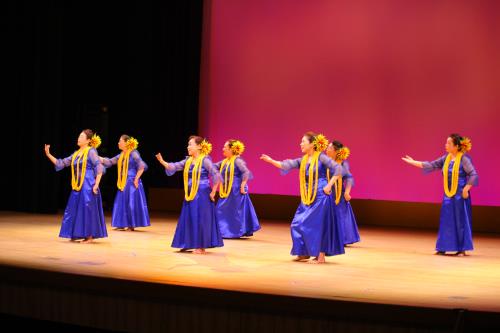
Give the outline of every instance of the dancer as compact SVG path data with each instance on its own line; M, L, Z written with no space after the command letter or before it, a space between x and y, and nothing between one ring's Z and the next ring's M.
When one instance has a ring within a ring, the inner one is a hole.
M72 242L83 238L83 243L90 243L94 239L107 237L107 233L102 204L102 200L99 188L99 183L104 172L104 168L99 159L96 148L102 143L100 137L95 135L91 129L85 129L80 134L77 141L79 149L70 156L63 159L57 159L50 152L50 145L45 144L45 154L55 166L56 171L59 171L66 167L71 167L72 180L71 178L72 189L64 214L60 231L59 237L72 239Z
M247 182L251 177L251 173L247 167L246 162L240 157L246 148L240 140L229 140L224 144L223 151L223 155L225 159L215 164L216 168L219 169L222 177L219 193L220 198L216 205L216 216L220 231L223 238L238 238L252 235L261 228L256 213L249 196Z
M220 174L213 164L209 154L212 148L211 144L200 136L190 136L188 142L188 151L189 157L179 162L172 163L168 163L164 161L160 152L155 156L164 167L167 175L171 177L175 172L183 170L185 197L173 240L172 247L179 248L183 251L194 249L194 253L199 254L206 254L205 248L223 247L223 241L216 221L214 201L217 189L220 183ZM210 187L209 175L212 179L213 187Z
M303 156L292 160L276 161L267 155L263 154L261 159L281 169L284 175L294 168L300 168L300 183L301 203L298 208L291 224L291 233L293 244L291 254L296 256L296 261L308 260L312 256L316 257L310 263L325 263L325 256L344 254L344 248L341 227L336 220L331 195L331 190L334 183L341 175L341 167L322 152L328 147L328 140L322 135L307 131L302 138L300 145ZM332 177L328 183L326 176L326 170L330 170Z
M443 176L444 193L440 216L440 222L436 247L436 254L443 255L450 251L455 252L455 255L467 256L466 251L473 250L472 232L471 228L472 224L472 217L470 191L471 187L478 185L478 175L473 165L470 157L467 153L472 147L470 139L455 133L446 138L445 149L447 154L431 162L425 162L417 161L407 155L401 159L407 163L423 169L425 173L437 170L442 170Z
M111 226L119 230L123 230L127 229L133 231L138 227L145 227L150 226L150 221L145 193L141 178L143 172L147 170L147 165L142 159L137 149L138 145L138 141L134 138L123 133L118 142L118 148L123 152L112 158L100 157L101 161L106 168L117 165L118 171L118 177L117 184L118 190L114 201Z
M353 176L350 172L350 165L347 159L350 154L349 148L344 146L340 141L332 141L329 145L326 151L328 156L342 166L342 176L334 183L335 191L335 195L334 206L338 223L342 225L344 244L346 245L355 243L360 241L359 233L355 217L350 203L351 197L350 193L354 182ZM327 173L327 179L329 179L328 171Z

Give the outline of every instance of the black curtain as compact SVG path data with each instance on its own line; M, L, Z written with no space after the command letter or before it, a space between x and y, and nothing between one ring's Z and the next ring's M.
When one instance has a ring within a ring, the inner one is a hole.
M0 204L0 209L33 212L54 212L65 206L70 190L70 173L68 169L56 173L53 166L43 153L43 145L50 142L52 154L60 158L68 156L76 149L76 140L82 129L91 128L101 136L103 143L98 150L101 156L113 156L119 153L117 142L121 134L131 135L139 139L139 151L150 169L142 176L145 187L181 187L181 177L167 177L153 155L159 151L169 160L180 160L186 155L186 138L197 131L202 18L203 1L167 1L159 3L145 0L126 5L115 2L8 1L1 16L4 51L2 58L4 92L2 117L3 129L2 187L5 191ZM116 191L116 169L108 169L101 186L104 208L110 208ZM15 120L7 121L8 116Z

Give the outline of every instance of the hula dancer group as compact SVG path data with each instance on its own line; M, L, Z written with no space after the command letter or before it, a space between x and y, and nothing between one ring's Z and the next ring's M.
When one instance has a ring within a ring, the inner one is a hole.
M210 155L213 146L203 137L192 136L188 138L187 157L179 162L166 162L160 152L155 156L169 177L182 170L184 185L184 200L171 246L180 250L201 254L205 254L207 248L224 247L224 240L252 236L262 228L248 193L248 183L253 177L242 155L245 150L244 143L236 139L227 139L222 149L223 159L214 164ZM299 169L299 177L301 201L291 222L292 247L290 253L295 256L294 260L312 263L324 263L326 257L345 253L345 246L361 241L355 216L350 203L354 180L348 160L351 151L339 141L335 140L330 143L324 135L308 132L303 135L300 144L302 156L278 161L265 154L261 155L260 159L280 169L283 176L293 169ZM95 239L107 237L107 233L99 185L106 168L118 166L117 191L113 206L111 226L117 230L128 230L133 231L137 228L150 226L148 207L141 176L148 168L137 149L139 144L136 139L124 134L118 140L119 154L111 158L99 156L97 150L102 141L91 129L81 131L77 141L78 150L64 159L57 159L50 152L50 145L45 144L45 153L58 171L66 167L71 167L71 192L63 217L59 236L74 241L91 242ZM446 141L445 147L447 154L431 162L416 161L408 155L402 158L406 163L423 169L425 173L442 169L444 191L436 250L436 254L443 255L450 251L457 255L466 255L466 251L473 250L470 188L478 184L478 176L468 152L471 148L471 140L456 134L451 134Z

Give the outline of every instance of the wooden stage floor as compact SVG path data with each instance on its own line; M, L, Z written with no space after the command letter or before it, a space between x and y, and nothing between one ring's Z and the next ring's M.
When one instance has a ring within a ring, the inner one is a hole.
M472 311L500 312L500 234L474 234L475 250L466 257L444 256L434 255L436 231L384 228L360 228L362 242L346 248L346 254L327 258L327 264L317 265L294 262L289 254L291 243L288 224L276 221L262 221L263 228L250 239L226 240L223 248L210 249L207 255L177 252L170 247L176 224L176 216L153 215L151 227L132 232L112 230L109 224L110 216L106 215L109 237L90 244L75 243L58 237L61 215L37 215L0 211L0 265L138 281L268 294L371 303L401 305L447 309L463 308Z

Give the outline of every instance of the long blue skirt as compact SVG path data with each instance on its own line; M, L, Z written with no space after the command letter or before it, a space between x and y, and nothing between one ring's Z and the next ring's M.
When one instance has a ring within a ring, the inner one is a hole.
M211 190L208 182L201 181L199 187L198 192L195 198L191 201L184 200L181 213L178 222L172 244L171 246L175 248L188 249L223 247L223 240L216 221L215 212L215 204L210 199L210 194Z
M324 252L326 256L331 256L345 253L344 249L343 234L342 228L336 219L331 196L325 194L322 189L327 183L320 181L318 188L318 193L314 203L308 206L301 203L298 208L291 224L291 233L293 245L291 251L291 255L318 256L320 252Z
M440 216L440 223L436 247L436 251L464 251L473 250L472 231L472 220L471 199L470 195L467 199L463 199L461 195L462 191L457 191L457 193L454 197L450 198L445 195L443 199Z
M147 202L142 182L139 179L139 185L137 189L133 183L135 175L134 177L128 177L125 187L122 191L118 190L114 202L112 217L112 227L119 228L124 228L131 227L133 228L150 226L150 220L148 210Z
M254 207L248 194L241 194L239 184L234 184L230 194L227 198L219 199L216 206L216 216L220 231L223 238L237 238L245 236L252 236L254 232L258 231L261 227L258 220Z
M94 238L102 238L107 237L107 233L102 204L102 200L100 192L96 194L93 193L92 188L95 182L95 177L90 169L86 171L84 183L80 191L71 191L64 214L60 231L59 237L75 239L86 238L91 236Z
M342 224L343 238L344 244L352 244L360 241L360 237L358 229L356 220L350 202L347 202L343 196L341 198L337 205L334 204L336 216L338 223ZM332 197L332 201L335 202L333 199Z

